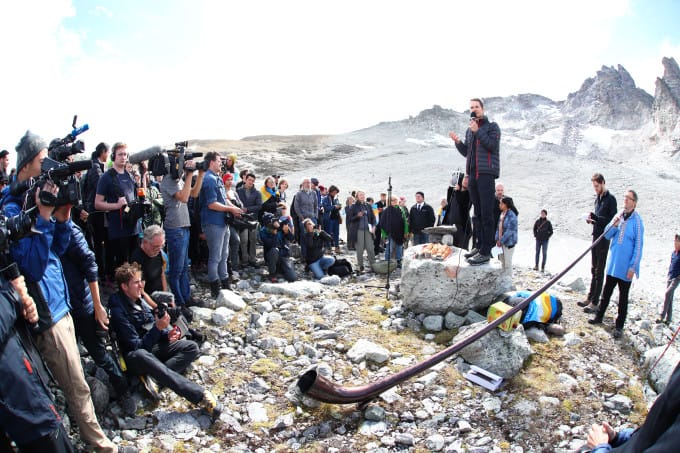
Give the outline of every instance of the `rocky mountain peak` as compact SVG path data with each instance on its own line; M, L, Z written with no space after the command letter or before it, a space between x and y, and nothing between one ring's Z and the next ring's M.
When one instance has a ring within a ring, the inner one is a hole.
M564 113L571 117L579 123L595 125L611 129L637 129L647 122L651 117L653 97L641 89L637 88L633 79L625 68L618 64L618 68L603 66L597 73L595 77L586 79L578 91L570 94L565 102Z
M656 127L656 140L667 150L672 154L674 154L680 151L680 69L676 61L672 58L666 58L664 57L662 61L664 68L664 76L656 79L655 95L653 107L653 120Z

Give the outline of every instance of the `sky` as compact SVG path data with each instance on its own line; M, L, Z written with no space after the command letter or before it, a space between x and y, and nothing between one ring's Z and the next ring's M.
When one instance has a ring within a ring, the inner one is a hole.
M107 0L26 0L0 3L0 59L3 68L0 83L0 146L12 151L27 128L49 140L70 133L73 115L78 114L78 126L88 122L90 130L82 135L88 155L100 141L128 143L132 152L156 144L166 145L185 139L233 139L262 134L331 134L342 133L413 116L435 104L463 112L470 98L532 93L562 101L603 66L624 66L639 86L653 95L656 78L663 76L662 56L680 58L680 3L676 0L573 0L569 1L487 0L483 2L374 0L315 1Z

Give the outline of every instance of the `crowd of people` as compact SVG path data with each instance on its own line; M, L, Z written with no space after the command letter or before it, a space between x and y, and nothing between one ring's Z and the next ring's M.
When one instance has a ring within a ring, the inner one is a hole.
M53 404L47 384L50 376L27 337L34 337L37 350L65 395L83 441L98 451L118 451L99 426L82 368L77 341L81 341L96 364L106 372L125 413L137 408L130 395L130 376L138 376L153 396L155 386L167 387L217 418L222 408L212 393L184 376L186 369L198 357L201 334L191 327L192 307L206 304L192 293L190 271L205 271L212 298L235 285L244 269L266 268L266 278L274 283L305 278L321 279L330 273L341 251L340 224L346 223L346 251L355 253L359 273L370 272L379 255L401 267L405 247L429 243L426 228L436 225L456 225L453 245L466 251L468 265L484 265L495 254L505 274L512 278L512 257L518 241L518 209L500 181L500 127L486 117L481 99L470 100L471 122L463 138L451 131L456 150L467 159L465 171L454 174L437 210L425 201L424 191L417 191L410 209L405 196L381 193L376 201L357 188L341 204L338 185L322 185L318 178L303 178L295 195L289 195L289 182L277 173L259 178L252 169L237 170L238 155L207 152L200 164L188 159L179 171L153 175L146 160L131 165L126 143L96 145L88 172L71 176L80 182L82 205L56 201L60 183L43 177L42 164L50 148L42 138L28 131L16 147L16 170L8 173L8 151L0 152L0 184L5 184L1 206L5 218L20 218L29 211L36 234L20 235L8 243L6 270L0 274L0 291L8 303L1 304L2 364L17 376L12 385L4 382L0 387L11 392L13 404L0 406L0 426L21 451L35 451L37 445L49 445L49 451L69 451L73 448ZM587 222L593 225L592 278L588 298L578 304L596 316L588 322L601 325L615 287L620 292L614 337L620 337L627 316L628 294L633 276L639 274L645 228L636 209L639 195L632 189L625 192L621 214L600 173L591 177L597 200ZM554 230L543 209L533 226L536 250L534 269L545 271L548 242ZM680 236L676 235L663 311L658 322L671 322L673 293L680 279ZM106 351L107 332L120 349L120 363ZM105 301L101 284L111 296ZM303 273L296 269L295 262L304 266Z

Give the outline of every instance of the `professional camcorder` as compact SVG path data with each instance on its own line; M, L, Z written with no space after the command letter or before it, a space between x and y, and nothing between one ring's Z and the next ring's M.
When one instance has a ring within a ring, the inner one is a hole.
M72 126L73 130L62 139L54 139L48 149L49 157L44 158L41 164L41 173L37 178L33 178L20 182L13 183L10 187L10 195L19 196L29 190L26 202L26 211L34 206L35 192L38 188L42 188L46 182L50 181L59 188L57 196L47 191L40 191L39 197L42 204L48 206L59 206L70 204L76 206L81 204L81 193L79 181L74 175L79 172L89 170L92 165L91 160L84 160L72 162L64 162L69 156L84 150L84 145L82 141L75 141L75 137L89 129L87 123L79 128L75 127L77 116L75 114Z
M5 217L0 211L0 252L7 251L9 241L17 241L29 234L39 234L40 232L34 228L35 222L35 216L30 212L21 211L20 213L12 217Z
M130 157L130 162L136 164L148 159L148 167L152 176L164 176L169 174L174 179L181 179L185 170L194 170L194 168L188 168L184 162L203 156L203 153L187 151L188 145L188 140L175 143L174 149L162 149L159 147L155 147L136 153Z
M243 213L238 217L234 216L234 214L230 212L225 212L225 223L235 228L239 231L246 229L251 230L256 228L258 224L255 216L251 213Z
M71 156L85 151L85 144L80 140L76 140L76 137L89 129L89 125L85 124L79 128L76 127L77 119L77 115L74 115L72 125L72 131L63 138L61 139L54 139L50 144L48 150L49 156L53 159L62 162Z

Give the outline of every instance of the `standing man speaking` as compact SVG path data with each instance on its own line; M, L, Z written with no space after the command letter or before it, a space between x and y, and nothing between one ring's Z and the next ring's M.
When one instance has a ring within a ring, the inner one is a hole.
M470 102L471 119L469 127L466 132L464 141L454 132L450 132L449 136L454 140L456 147L460 154L466 157L466 173L469 177L469 183L468 188L474 209L473 228L478 241L467 261L472 265L479 265L489 261L494 243L495 227L494 223L495 181L500 175L500 160L499 153L501 132L499 126L494 122L490 122L485 114L482 100L474 97Z

